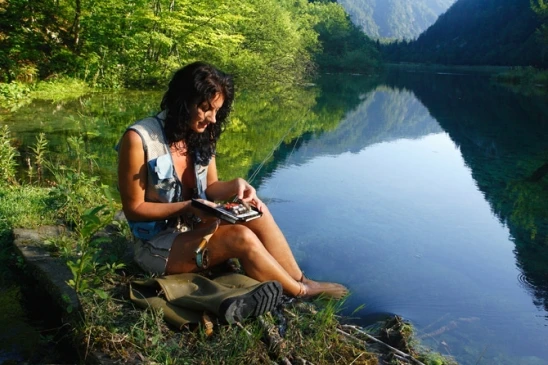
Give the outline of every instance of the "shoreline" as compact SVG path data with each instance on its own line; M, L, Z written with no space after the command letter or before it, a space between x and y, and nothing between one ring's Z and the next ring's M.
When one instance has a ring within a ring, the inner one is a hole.
M123 363L137 364L148 360L141 354L131 354L131 348L126 349L128 354L117 358L112 358L112 352L88 347L82 337L82 330L86 326L85 322L89 319L89 302L81 299L67 283L73 276L61 258L52 256L44 246L43 241L53 236L59 236L67 233L63 226L47 226L36 229L13 228L13 244L17 252L25 261L25 273L34 278L49 295L52 302L57 308L67 335L71 336L70 340L82 363L105 364ZM338 322L328 331L332 340L349 342L345 351L352 349L352 353L360 351L359 356L353 355L345 360L360 359L365 361L360 364L383 364L388 358L399 357L414 364L425 364L415 358L421 355L410 345L412 328L397 316L392 319L390 326L399 325L402 333L397 336L397 341L402 349L394 348L366 333L364 329L351 324L341 324L335 317L346 323L344 318L340 318L334 313L330 313L329 320ZM323 317L322 310L314 304L303 302L284 309L288 319L310 315L313 321L308 324L314 326L314 317ZM271 346L275 338L279 338L280 343L284 343L276 352L269 348L265 349L271 361L285 363L283 359L300 357L294 354L283 356L283 348L292 347L278 335L273 337L266 337L258 346L262 348L267 345ZM253 333L250 322L261 323L272 330L272 323L268 324L268 318L259 317L258 320L248 320L240 330L244 333ZM224 329L216 326L212 337L226 331L234 331L238 326L225 325ZM178 335L176 330L168 329L172 336ZM314 363L330 363L316 360L308 360ZM120 290L124 283L114 283ZM200 359L187 359L191 364L195 360L199 363ZM455 364L449 360L439 364ZM125 305L133 306L128 300ZM308 336L305 332L298 336ZM303 353L302 360L307 357ZM405 350L415 355L409 355ZM86 342L89 346L89 337Z
M458 71L479 74L484 74L489 75L508 71L517 68L513 66L499 66L477 65L455 65L433 64L409 63L401 62L403 63L386 63L383 65L387 68L396 68L409 71L428 71L432 72L441 71Z

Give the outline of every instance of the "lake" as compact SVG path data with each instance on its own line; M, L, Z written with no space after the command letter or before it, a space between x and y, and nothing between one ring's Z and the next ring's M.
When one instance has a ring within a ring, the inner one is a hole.
M241 175L250 179L277 219L306 275L314 279L341 282L348 286L352 293L343 308L364 326L394 313L413 323L422 342L437 351L455 357L460 364L548 364L548 96L524 95L491 83L485 75L439 73L410 73L394 71L380 77L360 75L325 75L313 86L299 90L239 93L230 126L220 140L218 155L219 174L226 180ZM8 125L19 142L23 160L38 132L45 132L50 143L51 157L59 164L68 164L74 153L66 137L80 134L89 167L114 188L116 158L113 148L126 125L155 111L162 93L129 92L96 94L64 102L36 101L15 113L2 115L2 123Z

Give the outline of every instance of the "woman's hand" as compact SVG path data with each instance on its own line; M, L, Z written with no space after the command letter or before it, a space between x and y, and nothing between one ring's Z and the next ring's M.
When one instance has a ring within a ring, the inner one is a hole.
M237 191L237 195L238 199L246 203L254 205L259 211L262 211L263 202L257 197L255 188L243 179L239 178L236 181Z
M216 217L211 213L210 213L203 209L201 209L197 207L192 206L192 211L195 216L199 217L202 221L206 221L210 219ZM210 207L215 208L218 206L215 203L207 200L201 199L195 199L205 205L209 206Z

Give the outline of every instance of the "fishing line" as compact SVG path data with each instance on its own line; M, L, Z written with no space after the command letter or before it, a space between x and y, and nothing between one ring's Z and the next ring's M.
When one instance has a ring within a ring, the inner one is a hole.
M287 158L289 160L291 157L296 148L296 146L301 136L298 136L293 145L293 147ZM279 180L272 190L272 194L273 193L278 189L280 182Z
M249 178L248 181L250 184L254 180L260 171L264 166L266 164L267 160L271 158L276 150L279 148L283 141L289 133L295 126L297 123L298 119L297 118L294 122L286 132L272 149L269 153L262 161ZM300 137L301 136L299 136L296 141L290 154L290 157L295 147L296 143Z
M274 153L277 150L291 130L294 128L297 123L298 119L296 119L293 123L288 129L285 133L280 139L274 146L267 156L263 159L259 165L254 171L248 179L247 181L251 184L257 176L260 171L264 166L266 162ZM293 148L290 154L289 153L289 157L292 155L298 140L300 139L300 135L296 140L293 146ZM234 197L233 202L235 202L238 200L238 196Z

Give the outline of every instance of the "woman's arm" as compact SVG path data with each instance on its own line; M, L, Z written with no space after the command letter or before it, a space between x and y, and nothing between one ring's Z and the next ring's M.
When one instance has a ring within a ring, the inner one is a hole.
M260 212L263 204L256 194L256 190L248 182L241 178L237 178L229 181L219 181L218 179L215 156L210 161L208 168L207 185L206 194L209 200L227 200L236 196L243 201L255 205Z
M119 152L118 175L118 184L124 213L127 219L135 221L146 221L161 220L180 215L186 212L199 213L190 205L190 201L171 203L161 203L145 202L145 190L147 183L147 169L142 140L138 133L132 130L128 130L123 136L120 145Z

